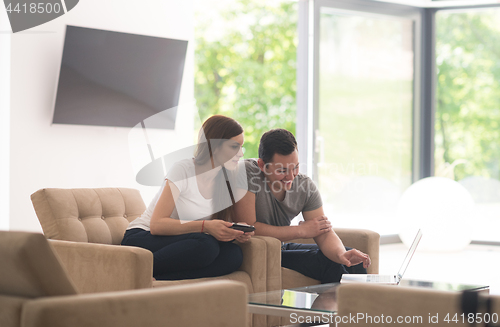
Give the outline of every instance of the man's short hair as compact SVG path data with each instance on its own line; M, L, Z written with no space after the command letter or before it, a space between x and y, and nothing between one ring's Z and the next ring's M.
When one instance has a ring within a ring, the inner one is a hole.
M282 155L288 155L297 149L297 143L295 138L293 134L287 130L283 129L273 129L263 134L260 141L258 153L260 158L266 163L271 162L275 153Z

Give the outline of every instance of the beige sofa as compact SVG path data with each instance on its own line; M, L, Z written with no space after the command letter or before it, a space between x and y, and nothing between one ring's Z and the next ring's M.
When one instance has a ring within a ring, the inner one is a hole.
M106 258L114 257L115 253L121 253L120 258L127 258L131 256L124 253L131 251L135 253L135 260L146 260L142 251L137 254L137 248L132 247L120 246L125 230L130 222L142 214L145 209L145 205L138 190L125 188L97 188L93 189L43 189L32 194L31 199L45 235L48 239L70 241L79 243L58 243L56 247L57 252L69 261L73 251L91 252L103 258L98 263L92 258L93 265L86 271L75 271L69 266L70 274L90 275L93 269L100 269L110 264ZM253 238L248 243L240 244L244 255L244 262L240 270L216 279L228 279L242 282L246 284L249 292L262 292L266 290L266 255L268 246L272 246L273 242L266 242L260 238ZM197 282L215 278L202 278L204 279L173 281L153 281L153 287ZM151 275L144 281L142 272L135 272L136 276L142 280L135 280L133 288L151 287ZM100 247L89 246L90 243L104 245ZM117 284L122 282L109 280L105 282ZM273 251L278 251L279 246L274 243L277 248Z
M151 252L137 247L121 246L120 244L128 224L143 213L146 207L138 190L126 188L63 189L48 188L39 190L31 195L31 199L45 236L53 241L53 246L58 254L63 260L70 276L80 283L79 288L82 292L106 291L168 286L197 283L212 280L231 280L244 283L249 293L266 291L267 283L266 277L273 274L267 272L268 253L279 259L280 245L277 240L259 237L255 237L243 244L239 244L243 252L243 263L239 270L228 275L212 278L191 279L171 281L152 281L152 266L153 260ZM250 317L250 325L257 326L266 325L266 316ZM112 271L116 273L100 274L99 291L94 283L87 283L87 279L94 279L95 271L106 272ZM74 265L74 252L79 252L87 263L84 267ZM129 266L131 260L137 263ZM124 269L122 265L129 268Z
M320 283L297 272L281 267L281 244L279 240L269 237L254 237L248 242L240 245L243 251L244 260L240 270L221 277L183 280L179 281L152 281L152 256L149 251L135 247L119 246L128 223L144 213L145 205L139 192L134 189L122 188L66 189L47 188L39 190L30 196L45 236L50 239L55 249L64 262L69 275L79 283L78 287L83 292L111 291L187 284L216 279L234 280L245 284L249 293L261 292L316 284ZM379 234L370 231L353 229L335 229L346 246L357 248L371 256L372 264L369 272L378 273ZM251 323L255 326L271 325L275 323L275 318L255 315ZM79 253L79 260L85 260L87 264L81 266L75 264L74 252ZM95 279L98 271L100 280L98 284L86 282L89 279ZM295 240L299 242L314 242L310 240Z
M110 285L99 285L106 274L103 270L95 271L91 278L87 275L84 282L70 277L65 268L70 265L87 271L88 257L87 251L76 251L72 253L72 263L65 262L56 254L51 243L42 234L0 231L0 327L96 327L109 326L134 327L139 326L158 327L199 326L226 327L243 326L247 325L247 290L243 283L231 281L214 281L190 285L175 286L166 288L120 291L84 294L79 289L79 285L85 285L86 289L105 290ZM127 267L124 263L121 268L127 268L133 271L133 265L140 262L130 260ZM125 283L127 279L119 276Z
M461 292L455 292L385 285L365 284L346 284L340 286L337 292L338 312L339 317L359 317L360 319L346 321L342 326L392 326L397 325L397 319L403 319L400 325L409 326L472 326L467 321L463 321L461 317ZM492 308L491 312L500 315L500 296L492 296ZM479 294L480 299L484 302L486 294ZM457 321L451 321L456 314ZM444 320L448 316L450 323ZM483 309L481 316L485 317ZM479 323L475 326L484 326Z

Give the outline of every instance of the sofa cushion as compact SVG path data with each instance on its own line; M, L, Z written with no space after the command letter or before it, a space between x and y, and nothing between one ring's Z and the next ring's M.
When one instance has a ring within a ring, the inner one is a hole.
M21 326L21 316L22 308L25 303L30 300L26 298L7 296L0 295L0 326L5 327L17 327Z
M282 273L282 289L290 289L294 288L320 284L320 281L314 279L306 276L294 270L282 267L281 269Z
M146 207L138 190L126 188L67 189L48 188L37 191L31 195L31 199L42 228L46 237L52 239L117 245L121 243L125 230L130 222L142 214Z
M253 293L253 289L252 282L249 275L242 271L236 271L227 275L215 277L200 278L196 279L172 280L158 280L153 282L153 287L157 288L158 287L163 287L167 286L180 285L191 284L209 281L214 280L231 280L241 282L245 284L247 289L248 293Z

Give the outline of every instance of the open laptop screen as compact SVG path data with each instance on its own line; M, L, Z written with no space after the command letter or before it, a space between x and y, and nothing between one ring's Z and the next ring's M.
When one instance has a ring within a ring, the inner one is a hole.
M411 260L422 237L422 231L420 228L419 230L403 262L397 274L398 279L400 281L408 267L409 263Z

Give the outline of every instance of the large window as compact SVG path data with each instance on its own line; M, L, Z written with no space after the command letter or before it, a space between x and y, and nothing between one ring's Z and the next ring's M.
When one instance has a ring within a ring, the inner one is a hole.
M442 11L436 14L436 54L437 76L437 98L435 120L435 175L445 176L458 181L468 189L475 201L476 205L473 239L479 240L500 241L497 231L500 229L500 27L500 8L491 8L482 10Z
M373 229L383 235L400 232L395 213L401 194L416 180L433 175L449 177L459 182L470 191L476 203L474 239L500 241L494 232L500 228L500 24L500 5L475 3L467 6L454 1L422 1L404 5L401 1L339 0L266 1L262 0L210 0L196 2L196 58L195 93L200 120L217 113L228 115L240 121L245 129L247 157L257 157L258 140L265 130L280 127L296 132L301 149L301 161L320 188L326 213L337 227L356 227Z
M221 114L229 116L239 121L245 130L245 158L258 158L258 143L262 134L271 128L285 128L295 133L296 111L296 68L298 37L297 33L298 3L290 0L259 1L241 0L237 1L205 0L196 2L195 13L195 96L201 121L214 114ZM194 127L199 129L199 123Z
M400 195L412 184L414 81L415 52L414 47L414 21L413 17L375 13L331 7L327 1L319 9L318 40L318 65L317 70L319 95L317 99L315 139L315 159L317 179L323 200L325 213L337 227L366 228L383 234L398 234L396 211Z
M449 177L459 182L470 192L476 203L474 216L475 228L472 238L476 240L500 241L495 232L500 228L500 27L500 5L475 3L467 6L457 2L425 2L402 5L400 1L334 0L315 0L312 18L314 24L313 66L312 90L308 94L314 99L308 109L314 116L310 134L315 178L322 192L327 214L337 226L370 228L384 235L401 231L395 214L401 194L416 180L432 175Z

